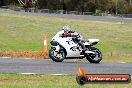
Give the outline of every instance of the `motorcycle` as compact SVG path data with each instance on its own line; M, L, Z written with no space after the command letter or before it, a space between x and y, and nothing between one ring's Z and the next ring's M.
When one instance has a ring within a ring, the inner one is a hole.
M99 39L89 39L86 41L84 41L83 37L79 33L71 31L69 31L70 35L71 36L64 37L64 30L60 31L52 38L52 39L50 43L51 43L51 49L49 51L49 55L52 60L56 62L62 62L64 59L69 58L74 58L72 59L78 58L82 59L86 57L87 60L91 63L99 63L102 59L102 54L98 48L92 47L92 46L97 44L99 41ZM86 49L84 50L82 46L78 43L80 42L84 45ZM81 40L79 42L75 40L77 39Z

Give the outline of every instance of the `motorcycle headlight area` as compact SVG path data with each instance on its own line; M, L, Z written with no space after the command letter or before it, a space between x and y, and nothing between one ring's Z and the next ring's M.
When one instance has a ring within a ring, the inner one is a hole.
M58 44L57 46L53 46L52 49L52 50L57 51L61 50L60 49L60 46Z
M56 47L50 47L53 48L51 49L55 51L56 49Z

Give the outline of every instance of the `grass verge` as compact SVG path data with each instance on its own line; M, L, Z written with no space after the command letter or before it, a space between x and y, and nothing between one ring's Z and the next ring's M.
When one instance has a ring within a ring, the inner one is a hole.
M83 86L78 85L76 81L76 77L74 76L59 76L43 75L29 75L13 74L0 74L0 88L83 88L81 87L86 88L106 88L107 85L107 88L131 88L132 84L132 83L128 84L87 84Z

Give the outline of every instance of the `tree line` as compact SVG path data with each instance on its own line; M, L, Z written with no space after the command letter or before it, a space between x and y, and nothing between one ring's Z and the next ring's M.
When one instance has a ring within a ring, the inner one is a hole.
M59 10L73 11L86 12L91 12L95 13L100 12L98 13L102 13L106 12L104 13L116 14L116 10L118 13L119 14L132 14L132 0L38 0L37 4L37 8L40 9L44 9ZM18 6L19 4L18 0L0 0L0 6L9 5L13 3ZM25 0L21 0L24 2L25 2ZM29 2L31 1L29 0L28 0Z

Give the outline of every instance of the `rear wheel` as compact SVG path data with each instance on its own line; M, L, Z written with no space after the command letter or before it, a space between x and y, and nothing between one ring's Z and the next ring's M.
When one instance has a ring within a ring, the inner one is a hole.
M51 48L49 51L49 55L52 60L56 62L62 62L65 58L65 52L63 50L57 51L56 51Z
M92 53L86 55L86 59L91 63L99 63L102 59L102 54L99 49L93 47L87 50L94 52L96 54L92 54Z

